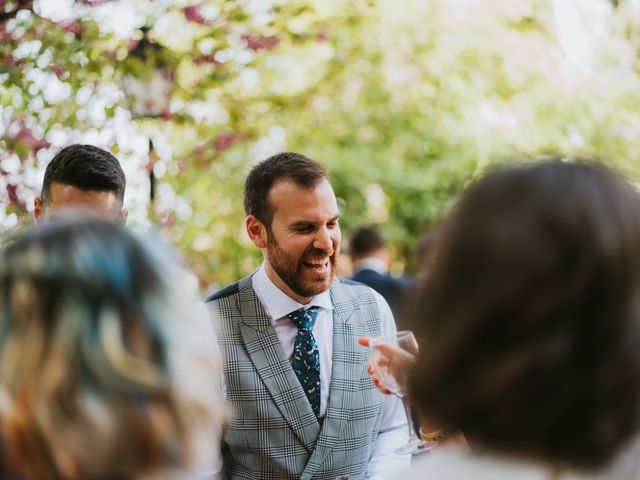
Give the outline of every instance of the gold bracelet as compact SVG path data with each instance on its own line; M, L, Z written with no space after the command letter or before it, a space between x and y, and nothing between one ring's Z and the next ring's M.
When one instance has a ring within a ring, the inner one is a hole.
M430 442L441 443L448 437L450 432L446 430L440 430L429 432L425 432L422 427L419 430L420 437L423 441Z

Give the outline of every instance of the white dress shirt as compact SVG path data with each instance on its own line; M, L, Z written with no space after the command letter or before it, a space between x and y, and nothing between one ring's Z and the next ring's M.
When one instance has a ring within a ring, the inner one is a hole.
M251 279L254 291L270 317L276 333L288 358L292 355L298 330L286 315L303 307L318 306L319 310L313 330L313 334L319 349L321 370L320 374L321 386L320 418L325 416L328 401L332 369L333 347L333 309L329 291L322 292L314 297L307 305L303 305L294 300L277 287L269 278L263 264ZM401 401L396 396L388 395L385 400L378 438L370 459L366 478L375 479L389 478L391 472L409 464L410 457L406 455L398 455L393 452L408 441L407 421ZM382 296L372 289L380 313L382 336L396 335L396 327L390 308Z
M354 262L352 269L353 273L354 274L362 270L372 270L382 275L386 275L388 272L388 267L386 263L381 259L373 257L366 257Z

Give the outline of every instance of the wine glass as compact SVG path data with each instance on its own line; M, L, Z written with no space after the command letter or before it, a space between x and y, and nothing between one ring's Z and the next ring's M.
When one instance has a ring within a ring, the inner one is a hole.
M382 386L401 399L405 412L409 429L409 439L407 444L397 449L395 453L400 454L415 454L430 450L439 444L437 442L425 441L420 438L416 433L412 417L410 404L407 393L407 386L405 381L399 381L396 376L404 372L397 372L395 377L388 360L385 356L379 349L375 348L373 353L369 361L369 364L376 377L380 379ZM414 335L411 331L405 330L397 331L396 337L380 337L371 339L369 343L370 347L376 347L376 345L387 344L396 345L403 350L415 358L418 353L418 345Z

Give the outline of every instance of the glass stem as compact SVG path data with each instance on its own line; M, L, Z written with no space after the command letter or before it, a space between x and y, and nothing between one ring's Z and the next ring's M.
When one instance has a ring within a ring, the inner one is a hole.
M407 396L405 395L400 397L402 401L406 416L409 429L409 441L412 442L418 441L420 440L415 430L411 409L411 405Z

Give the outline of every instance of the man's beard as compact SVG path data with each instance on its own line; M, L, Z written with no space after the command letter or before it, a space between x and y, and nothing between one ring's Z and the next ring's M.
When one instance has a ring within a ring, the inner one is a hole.
M305 251L301 258L297 260L291 255L283 249L273 237L271 233L267 233L267 250L266 248L267 259L271 267L284 283L295 293L300 296L307 298L312 297L329 289L335 275L337 256L336 250L329 258L329 273L325 278L325 275L318 275L313 278L317 281L304 280L305 273L304 271L307 267L302 264L305 258L322 257L326 256L327 252L322 250L311 247Z

